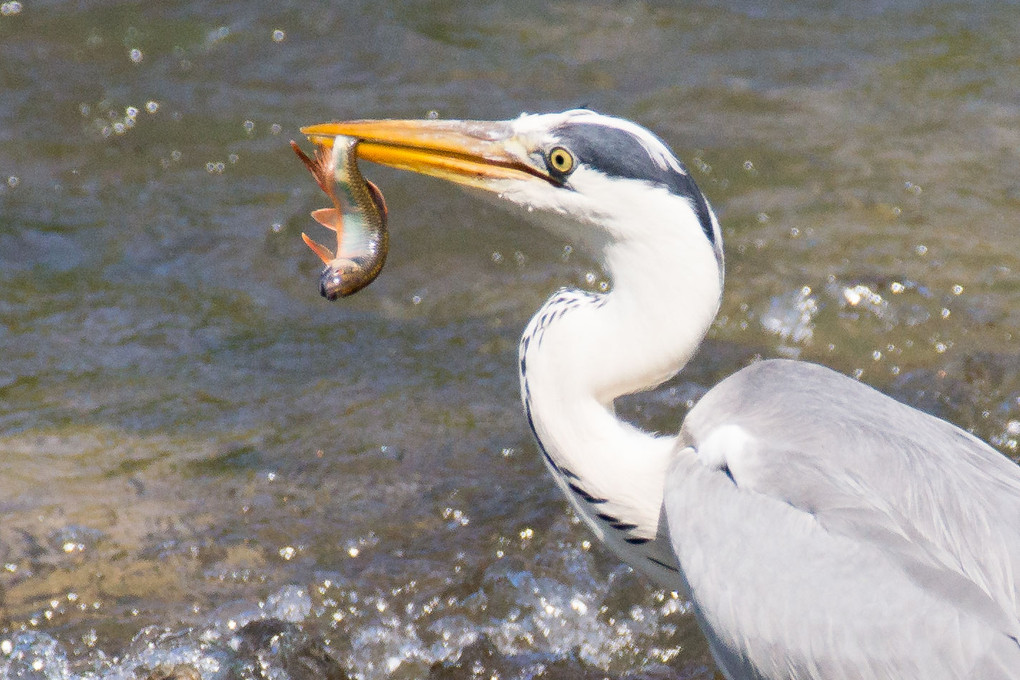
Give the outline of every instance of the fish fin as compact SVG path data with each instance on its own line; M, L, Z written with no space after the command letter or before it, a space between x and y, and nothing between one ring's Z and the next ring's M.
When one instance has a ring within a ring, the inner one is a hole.
M335 208L322 208L311 212L311 215L320 225L340 234L342 230L342 215L341 211Z
M377 206L381 214L384 221L388 218L388 211L385 200L381 191L372 181L365 180L367 186L373 199Z
M330 157L327 148L316 146L315 159L311 158L291 139L290 144L293 150L309 171L319 186L333 201L334 205L338 205L332 186L332 171L330 167Z
M317 181L318 181L318 177L317 158L315 162L300 148L294 140L290 140L290 144L295 153Z
M302 232L301 236L305 244L322 260L324 264L327 264L334 259L333 253L326 247L314 241L304 233Z

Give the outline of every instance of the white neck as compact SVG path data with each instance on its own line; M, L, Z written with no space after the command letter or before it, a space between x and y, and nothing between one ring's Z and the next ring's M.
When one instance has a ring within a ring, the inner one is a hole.
M656 386L681 370L700 344L717 311L721 294L720 263L692 214L679 216L686 224L663 224L657 239L640 239L611 243L603 255L613 282L613 291L602 296L564 290L552 297L532 320L521 342L522 397L534 430L556 479L599 537L616 548L625 537L653 538L657 531L663 491L663 478L674 439L645 432L617 418L612 404L616 397ZM599 513L617 518L619 524L634 525L614 541L604 523L593 517ZM585 494L602 501L594 504L585 500Z

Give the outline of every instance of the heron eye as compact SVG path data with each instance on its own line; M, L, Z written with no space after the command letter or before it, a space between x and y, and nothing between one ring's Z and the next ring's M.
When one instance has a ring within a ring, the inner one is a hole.
M562 147L555 147L547 153L547 164L550 170L555 173L561 175L565 175L573 170L575 163L573 155L566 149Z

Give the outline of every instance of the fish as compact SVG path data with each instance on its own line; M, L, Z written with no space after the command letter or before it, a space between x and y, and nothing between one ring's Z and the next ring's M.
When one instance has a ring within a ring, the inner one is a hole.
M313 220L336 233L336 252L301 233L303 241L325 264L320 276L320 294L331 301L354 294L371 284L381 272L388 252L387 209L382 192L376 185L364 178L357 164L357 147L359 139L337 135L330 148L325 145L316 145L314 158L309 157L292 139L291 147L308 169L319 186L333 203L333 207L318 209L311 213ZM337 187L342 195L338 196Z

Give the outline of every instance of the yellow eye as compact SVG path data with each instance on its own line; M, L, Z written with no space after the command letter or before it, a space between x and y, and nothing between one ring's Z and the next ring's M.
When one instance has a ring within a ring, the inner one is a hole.
M573 155L566 149L562 147L555 147L547 153L547 164L550 170L556 174L565 175L573 170L575 163Z

